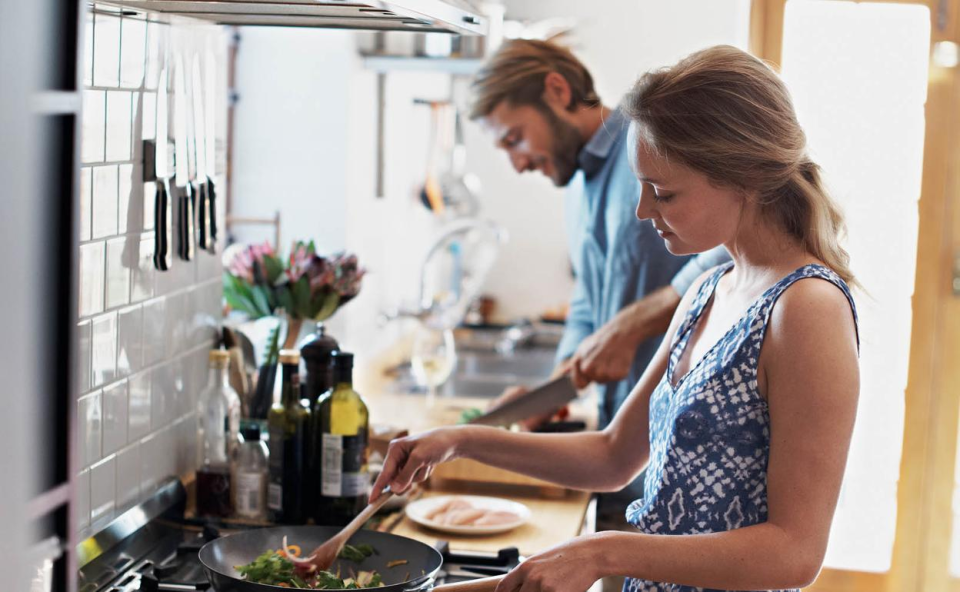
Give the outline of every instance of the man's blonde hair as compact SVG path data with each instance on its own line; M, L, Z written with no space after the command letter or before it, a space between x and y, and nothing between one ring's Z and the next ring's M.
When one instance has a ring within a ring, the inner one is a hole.
M600 100L595 91L592 77L583 64L566 48L550 42L531 40L512 40L504 43L479 71L472 84L472 100L468 117L473 120L486 117L503 101L515 106L526 105L543 106L544 79L550 72L557 72L567 81L571 89L571 103L565 107L570 110L582 105L592 107L599 104Z

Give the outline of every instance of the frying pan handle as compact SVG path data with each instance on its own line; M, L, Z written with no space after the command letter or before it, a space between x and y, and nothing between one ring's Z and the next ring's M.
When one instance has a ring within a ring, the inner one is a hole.
M497 586L504 576L500 575L461 582L441 585L433 588L431 592L494 592Z

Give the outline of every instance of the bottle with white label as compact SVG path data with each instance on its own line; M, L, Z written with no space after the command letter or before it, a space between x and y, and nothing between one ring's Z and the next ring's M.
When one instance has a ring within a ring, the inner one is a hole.
M268 460L269 453L266 445L261 439L261 432L259 423L250 421L243 424L241 428L242 442L237 449L236 467L234 472L235 512L238 517L253 519L265 519L267 515L267 485L269 473Z
M334 372L334 387L319 397L314 408L314 454L319 454L321 459L320 484L313 517L316 524L342 526L350 522L367 504L370 482L367 460L369 412L362 398L352 387L353 353L335 352L332 357Z

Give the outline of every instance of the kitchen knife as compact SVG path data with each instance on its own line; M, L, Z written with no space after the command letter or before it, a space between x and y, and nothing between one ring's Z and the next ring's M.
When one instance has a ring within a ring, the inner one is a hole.
M210 233L210 225L211 215L207 193L207 184L208 176L206 162L206 132L205 117L202 92L203 88L199 55L195 54L192 66L192 89L194 124L194 149L196 161L196 179L194 190L197 219L197 241L200 249L213 252L213 244Z
M218 232L217 227L217 220L216 195L213 178L216 171L216 141L215 128L216 110L215 106L216 90L216 79L215 60L212 52L208 51L205 54L206 79L205 106L204 112L205 118L205 147L206 153L205 164L207 171L206 194L209 213L210 242L209 249L211 253L215 253Z
M193 220L193 197L192 186L189 181L189 174L187 124L186 75L182 55L178 54L176 58L175 101L175 167L176 201L178 205L178 217L177 236L178 254L182 260L192 260L194 251Z
M470 421L470 424L497 426L508 426L514 423L559 410L563 406L577 397L577 391L569 377L565 375L548 382Z
M165 66L160 75L156 103L155 126L155 200L154 204L155 224L154 250L153 259L154 267L160 271L169 270L172 263L171 247L172 237L172 215L171 211L168 161L168 107L167 96L168 74Z

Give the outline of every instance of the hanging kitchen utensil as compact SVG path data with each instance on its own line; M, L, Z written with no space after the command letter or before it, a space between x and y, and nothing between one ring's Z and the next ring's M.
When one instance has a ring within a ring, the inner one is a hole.
M215 59L211 52L207 51L205 55L206 69L206 88L204 96L205 101L204 118L205 123L204 144L205 148L206 188L206 209L209 213L208 219L209 233L208 251L212 253L216 252L216 244L218 233L217 222L216 193L213 179L216 168L216 142L215 127L216 111L215 106L216 90L216 80Z
M453 144L449 151L449 165L440 176L440 189L445 206L458 217L464 216L469 217L476 216L480 208L478 197L480 190L480 182L477 176L466 172L466 147L464 142L461 116L456 106L451 106L453 123ZM449 124L450 115L445 113L445 120Z
M414 103L430 105L431 113L431 130L427 169L420 196L423 205L438 215L446 213L446 218L475 217L480 209L478 198L480 183L477 176L465 172L466 154L461 117L457 107L448 101L428 101L416 99Z
M197 242L200 249L210 252L214 252L214 242L211 237L211 222L212 214L208 197L207 188L208 177L206 159L206 129L205 116L202 92L203 88L199 55L194 55L192 67L192 88L194 123L195 134L194 135L196 162L196 179L194 190L197 219Z
M438 165L443 139L443 122L440 111L447 105L439 101L425 101L417 99L414 103L428 104L431 112L431 132L425 180L420 192L421 202L436 215L442 214L444 210L444 200L438 174Z
M182 55L178 54L176 58L175 103L175 173L177 212L177 236L178 254L181 259L189 261L193 258L194 251L193 198L192 186L189 180L189 175L187 123L186 76Z
M167 98L168 72L165 66L160 75L156 102L155 161L155 199L154 203L155 229L153 262L156 269L160 271L165 271L170 269L172 262L171 248L172 238L172 215L171 211L168 160L168 105Z

